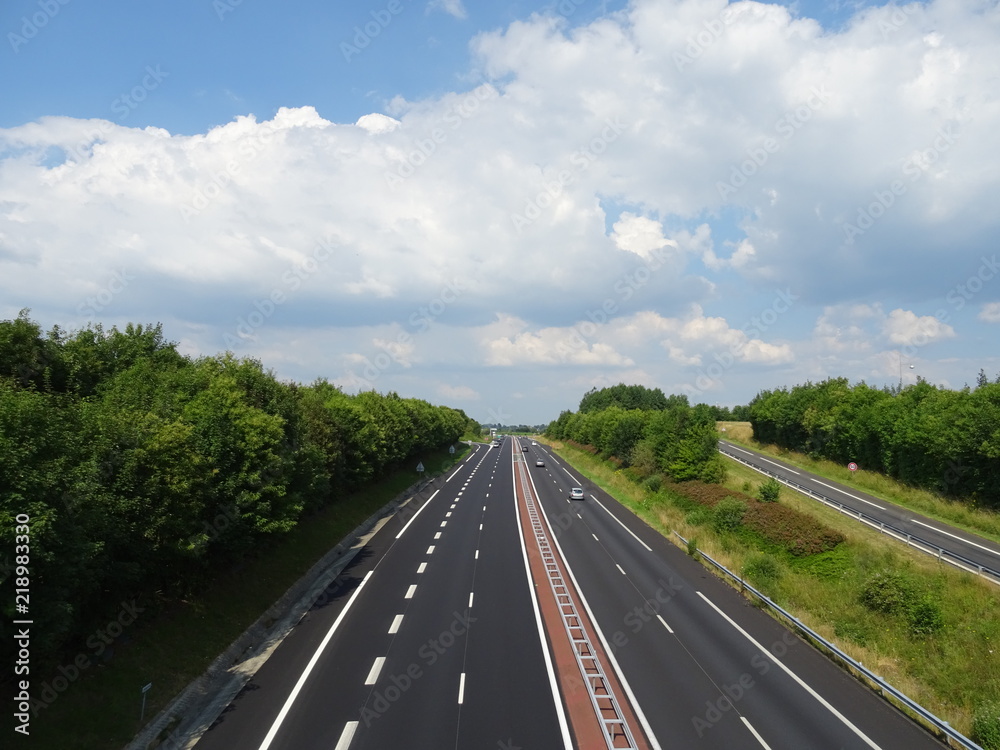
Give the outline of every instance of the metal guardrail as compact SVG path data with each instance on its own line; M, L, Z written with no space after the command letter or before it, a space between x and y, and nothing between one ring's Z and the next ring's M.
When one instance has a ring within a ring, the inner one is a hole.
M758 472L770 476L781 483L816 499L846 515L856 519L881 532L893 537L922 552L954 566L975 574L992 583L1000 585L1000 570L983 565L957 553L867 514L862 511L847 507L838 501L801 484L779 476L774 472L753 462L719 448L719 452L748 466Z
M878 689L881 696L890 702L905 708L918 716L935 729L940 737L947 738L949 748L954 746L951 741L957 742L959 747L968 750L983 750L983 748L957 731L946 721L941 719L920 705L814 631L789 612L703 551L698 550L698 555L703 558L727 576L739 583L741 590L749 592L792 625L795 630L826 651L844 666L862 676ZM673 530L674 535L687 547L689 541Z

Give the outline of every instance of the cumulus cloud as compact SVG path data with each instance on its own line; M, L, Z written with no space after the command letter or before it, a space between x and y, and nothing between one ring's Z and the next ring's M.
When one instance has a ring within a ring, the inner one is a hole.
M373 345L370 326L404 324L412 318L450 324L466 356L487 367L572 364L611 368L655 367L665 382L725 351L747 364L772 366L802 359L789 343L729 325L744 318L731 299L715 299L717 277L737 279L748 293L790 286L821 314L801 351L865 353L875 340L897 345L956 337L952 325L900 308L887 313L860 300L906 296L908 307L946 295L958 236L971 259L994 251L998 220L991 199L1000 151L1000 110L994 104L998 72L996 7L943 0L864 9L840 29L827 29L778 5L718 0L634 0L626 9L574 28L559 16L540 14L477 37L470 46L480 85L415 101L394 98L348 124L329 121L311 107L283 108L268 118L249 114L194 136L55 116L0 131L0 291L12 310L29 305L41 316L79 326L98 316L106 321L163 319L169 310L192 341L234 330L238 339L279 348L267 332L286 325L333 331L365 329L346 351ZM609 301L605 318L581 347L572 345L574 328ZM624 281L654 257L664 265L637 284ZM424 316L453 278L459 283L439 312ZM464 18L462 2L442 0L429 6ZM984 323L1000 319L996 302L979 312ZM420 362L421 347L397 353L402 362ZM109 292L116 272L129 281Z
M990 323L1000 323L1000 302L991 302L983 305L978 315L978 319Z
M890 343L900 345L920 345L954 337L956 333L952 327L933 316L919 316L910 310L895 309L890 312L884 324L884 331Z

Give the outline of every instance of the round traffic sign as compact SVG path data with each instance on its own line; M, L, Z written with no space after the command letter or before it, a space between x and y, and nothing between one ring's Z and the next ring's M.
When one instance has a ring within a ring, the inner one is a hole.
M853 472L857 470L858 469L858 465L854 462L850 462L847 466L848 469Z

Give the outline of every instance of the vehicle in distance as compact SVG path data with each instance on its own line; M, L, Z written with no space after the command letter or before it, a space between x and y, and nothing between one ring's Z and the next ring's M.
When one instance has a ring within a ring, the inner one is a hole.
M533 446L537 446L537 442L536 441L532 441L531 444Z
M570 500L584 500L585 498L583 488L575 487L570 490Z
M544 462L542 459L538 459L535 463L536 467L544 467Z

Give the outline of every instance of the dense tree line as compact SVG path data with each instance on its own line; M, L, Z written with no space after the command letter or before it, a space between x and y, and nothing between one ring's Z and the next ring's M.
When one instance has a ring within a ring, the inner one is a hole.
M684 395L666 396L658 389L620 385L598 391L593 389L584 396L578 412L565 411L545 430L548 436L592 446L606 456L613 456L643 475L665 474L676 481L695 479L712 482L718 481L724 476L724 465L717 451L717 436L714 409L702 403L692 407ZM626 406L637 403L650 405L645 408ZM605 404L596 409L594 404Z
M981 372L975 389L951 390L937 387L922 380L902 389L875 389L862 382L852 386L844 377L820 382L760 392L750 404L750 419L756 440L843 463L855 461L864 469L885 473L906 483L1000 509L1000 383L989 383Z
M295 526L303 517L421 452L454 442L466 431L480 428L461 411L390 393L366 392L351 396L322 379L308 386L280 382L257 361L224 355L193 359L179 354L174 344L164 340L160 326L127 325L124 331L95 325L71 335L55 328L45 335L24 310L16 320L0 321L0 519L2 523L2 568L5 653L11 654L14 579L15 519L20 513L30 517L30 612L34 623L32 649L34 663L52 658L116 614L125 600L185 595L220 569Z

